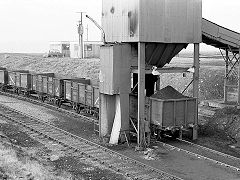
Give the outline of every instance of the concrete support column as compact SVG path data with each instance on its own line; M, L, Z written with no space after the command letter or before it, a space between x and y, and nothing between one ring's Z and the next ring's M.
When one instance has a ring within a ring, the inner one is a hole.
M129 129L129 93L127 94L122 94L118 95L120 96L120 105L121 109L119 110L121 110L120 114L121 112L121 130L128 131ZM127 131L126 133L128 133Z
M158 76L158 79L156 83L156 91L159 91L160 89L160 76Z
M199 43L195 43L194 46L194 63L195 71L193 75L193 97L194 97L198 98L199 96L199 70L200 66L199 53L200 49L199 47Z
M199 55L200 50L199 43L195 43L194 46L194 63L195 71L193 75L193 97L197 98L196 106L195 119L195 123L192 129L192 139L195 140L196 140L198 135L197 131L198 119L198 106L199 90L199 76L200 62Z
M138 147L141 148L145 146L145 130L144 126L145 114L145 43L143 43L139 42L138 45L138 137L137 141L138 143Z
M111 134L112 128L113 123L115 115L115 109L116 97L113 95L108 95L100 93L100 117L99 124L99 136L101 137L108 136Z
M226 48L226 55L225 59L226 57L225 64L225 71L224 86L224 101L226 104L227 100L227 94L228 90L227 86L228 76L228 70L229 64L228 59L229 59L228 55L228 51Z

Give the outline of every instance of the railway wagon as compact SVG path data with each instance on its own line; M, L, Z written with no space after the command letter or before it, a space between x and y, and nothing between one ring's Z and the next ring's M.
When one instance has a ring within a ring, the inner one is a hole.
M43 79L48 79L50 77L54 77L54 73L36 73L38 74L33 73L31 74L32 78L32 90L38 93L42 93L47 92L46 89L46 80Z
M38 98L44 101L44 100L46 97L48 92L47 88L48 84L47 84L49 79L54 77L54 73L32 73L31 76L32 87L31 88L32 92L38 95Z
M92 113L96 115L97 118L99 115L99 87L96 85L86 85L85 98L86 96L86 106L89 107L90 107L90 113Z
M53 101L52 102L60 107L63 102L65 101L64 98L64 81L65 79L57 77L51 77L53 78L48 78L47 85L47 97L46 97L49 101Z
M64 80L64 98L65 102L67 102L71 103L72 106L75 111L79 113L83 109L90 111L88 112L98 113L98 111L99 105L95 102L98 100L99 94L99 90L97 86L90 85L90 79L86 79L83 78L79 79L68 79Z
M35 93L38 94L38 98L44 102L46 100L52 102L60 107L61 105L64 101L64 80L66 79L55 77L55 73L43 73L39 74L33 74L32 77L32 88Z
M6 88L8 84L8 70L7 72L6 68L0 67L0 89L4 91L5 91Z
M29 93L31 89L31 75L28 70L14 70L12 71L8 71L8 84L13 91L19 94L23 92L25 94Z
M188 97L183 95L170 86L167 86L148 98L146 98L145 113L145 118L146 122L150 122L151 131L152 135L156 135L159 138L166 134L175 137L181 137L183 132L187 134L191 139L194 135L193 128L196 128L197 124L197 99L192 97ZM133 119L137 119L137 96L130 95L130 117Z

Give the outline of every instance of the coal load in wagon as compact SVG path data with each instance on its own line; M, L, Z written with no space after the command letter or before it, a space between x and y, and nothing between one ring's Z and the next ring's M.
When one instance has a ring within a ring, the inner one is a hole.
M179 99L188 98L190 97L185 96L172 87L170 86L168 86L158 91L150 97L153 98L166 100L169 99Z
M188 128L189 125L197 124L197 100L198 99L185 96L172 87L171 86L167 86L154 94L150 98L151 102L151 123L158 126L162 128L180 128L178 127Z

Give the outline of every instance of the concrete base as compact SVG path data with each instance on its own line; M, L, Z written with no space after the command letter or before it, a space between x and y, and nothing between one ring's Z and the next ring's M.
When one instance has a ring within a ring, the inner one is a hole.
M129 94L112 95L100 94L100 120L99 124L100 126L100 132L99 134L101 138L108 136L112 134L113 123L117 124L121 127L119 131L128 131L129 129Z
M100 111L99 128L99 133L100 137L110 136L112 128L113 122L115 115L115 96L112 95L100 94Z

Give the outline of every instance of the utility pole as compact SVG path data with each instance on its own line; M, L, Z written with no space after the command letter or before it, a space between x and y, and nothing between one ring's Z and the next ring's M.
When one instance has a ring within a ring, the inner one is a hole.
M88 31L89 29L87 24L86 31L86 41L88 41Z
M78 28L79 42L79 56L82 60L84 57L84 51L83 36L83 27L82 14L85 12L78 12L76 13L80 13L80 21L78 21Z

